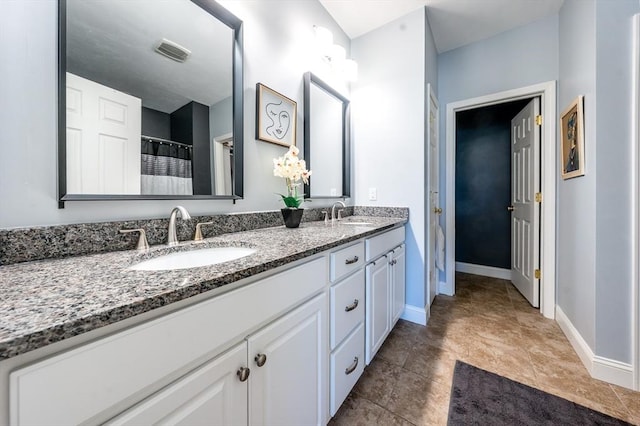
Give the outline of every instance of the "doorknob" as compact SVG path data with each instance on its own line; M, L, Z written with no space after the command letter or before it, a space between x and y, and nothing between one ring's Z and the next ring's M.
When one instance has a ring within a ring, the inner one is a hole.
M442 209L438 207L434 208L434 213L436 214L440 214L442 213Z
M508 205L507 210L511 212L515 210L515 207L513 206L509 206Z

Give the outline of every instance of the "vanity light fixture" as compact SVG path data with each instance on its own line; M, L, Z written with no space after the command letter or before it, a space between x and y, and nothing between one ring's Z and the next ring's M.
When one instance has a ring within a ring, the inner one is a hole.
M355 81L357 78L358 67L356 61L346 58L346 50L343 46L333 43L333 35L329 29L321 26L314 26L316 47L319 55L324 61L328 63L334 72L339 73L348 81Z
M191 53L191 51L180 45L174 42L167 39L163 38L155 49L156 52L173 60L179 62L185 62Z

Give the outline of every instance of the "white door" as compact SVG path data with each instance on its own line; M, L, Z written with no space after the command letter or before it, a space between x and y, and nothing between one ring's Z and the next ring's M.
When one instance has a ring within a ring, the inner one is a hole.
M66 124L67 194L140 194L141 168L141 99L126 94L70 73L66 73L66 97L67 101Z
M212 186L215 190L215 195L232 195L232 168L233 156L232 152L233 148L233 135L229 133L222 136L217 137L213 139L211 153L212 157L211 162L214 166L214 172L212 176L213 181Z
M509 208L512 212L511 227L511 272L513 284L534 307L539 307L539 295L540 279L535 277L535 272L539 267L540 221L540 206L536 199L536 195L540 190L540 126L536 124L536 117L540 115L540 98L535 98L511 121L512 194Z
M391 329L390 325L391 291L389 280L389 261L387 255L366 266L366 283L365 288L366 292L365 296L366 306L366 319L365 323L366 327L366 364L369 364L385 340Z
M428 242L428 271L429 277L428 294L429 305L432 303L437 293L438 276L439 274L436 265L436 247L437 229L441 212L439 197L439 159L438 140L439 136L438 129L438 102L429 84L428 88L429 100L427 115L428 115L428 163L429 167L428 172L429 205L428 210L428 231L429 235Z
M328 343L325 337L328 335L327 316L328 303L325 294L321 294L248 338L248 354L251 371L249 382L249 425L276 425L280 426L293 425L324 425L327 421L328 360L327 355Z
M237 373L240 368L246 367L246 342L243 342L194 371L111 421L107 422L108 425L140 425L163 424L196 426L197 425L247 425L247 381L241 381Z

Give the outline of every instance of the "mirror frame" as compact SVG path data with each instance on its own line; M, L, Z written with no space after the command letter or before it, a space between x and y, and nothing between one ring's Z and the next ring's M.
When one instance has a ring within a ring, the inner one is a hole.
M310 178L309 184L305 186L304 199L333 199L340 198L344 199L350 197L351 179L351 160L350 137L350 101L345 97L311 72L305 72L304 77L304 157L307 167L311 167L311 160L312 156L311 149L311 84L315 85L329 94L342 102L342 152L343 156L342 173L342 194L333 196L328 195L324 196L311 196L311 186L313 179L313 174Z
M232 195L152 195L82 194L66 194L66 67L66 48L67 0L59 0L58 5L58 171L58 208L64 208L65 201L131 200L199 200L206 199L235 200L243 198L243 177L244 109L243 94L244 90L243 73L243 32L242 21L214 0L190 0L230 28L233 32L232 61L232 107L234 147L234 170Z

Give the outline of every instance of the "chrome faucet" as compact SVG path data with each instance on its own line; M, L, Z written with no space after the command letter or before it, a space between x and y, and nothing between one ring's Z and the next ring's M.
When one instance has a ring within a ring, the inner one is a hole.
M175 206L171 212L169 220L168 234L167 245L172 246L176 245L180 242L177 237L176 226L176 219L179 212L182 219L187 220L192 219L188 212L184 207L180 206Z
M336 201L333 205L331 209L331 224L333 225L336 219L336 216L335 211L336 205L340 205L344 208L346 208L345 202L341 201ZM337 220L341 220L341 214L342 208L338 210Z

